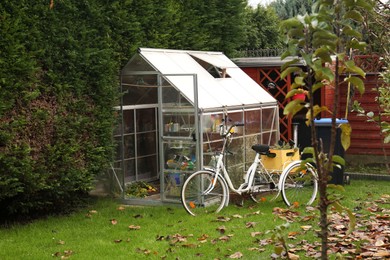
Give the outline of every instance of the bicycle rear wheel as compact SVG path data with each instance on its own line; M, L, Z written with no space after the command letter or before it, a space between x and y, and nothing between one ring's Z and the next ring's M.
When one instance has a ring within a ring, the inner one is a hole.
M287 166L288 168L284 172L281 177L280 188L282 193L282 197L284 201L287 206L292 206L311 205L316 198L318 187L318 182L317 173L314 167L307 163L305 168L301 168L301 161L296 161Z
M213 188L211 183L215 182L215 173L208 171L199 171L194 173L184 182L181 193L181 200L184 207L187 212L193 216L206 214L215 213L219 212L225 205L228 193L228 188L224 179L219 175Z

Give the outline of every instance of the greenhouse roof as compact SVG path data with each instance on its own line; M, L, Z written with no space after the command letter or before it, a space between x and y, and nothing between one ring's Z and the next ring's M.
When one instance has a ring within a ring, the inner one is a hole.
M179 50L140 48L138 55L150 65L140 65L144 70L148 70L151 68L157 72L163 74L167 80L194 105L194 81L192 76L177 76L187 74L196 74L198 87L198 104L199 108L204 109L219 107L230 107L234 106L243 107L261 104L276 104L276 100L235 64L221 52L210 52ZM135 57L122 69L122 75L134 73L135 60L139 65L139 57ZM141 71L138 67L136 70Z

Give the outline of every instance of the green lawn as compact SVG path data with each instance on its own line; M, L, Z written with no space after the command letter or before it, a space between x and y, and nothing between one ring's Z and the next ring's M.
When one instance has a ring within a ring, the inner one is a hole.
M68 216L52 217L27 224L0 229L0 259L51 259L55 258L84 259L222 259L238 257L242 254L242 259L269 259L275 248L271 243L269 230L286 223L286 219L292 221L285 235L290 248L303 259L311 259L305 256L307 249L302 249L302 240L307 240L307 244L313 245L311 250L316 250L314 242L320 240L315 234L318 229L318 212L302 208L286 210L281 198L272 202L266 201L256 205L247 200L242 208L233 204L222 210L219 214L205 217L191 217L180 206L160 207L121 206L117 201L108 199L98 199L86 208ZM388 182L352 180L351 185L346 185L344 194L345 198L343 203L356 213L359 221L380 215L384 222L389 214L390 198L382 194L390 194L390 187ZM383 211L375 211L370 208L375 204ZM362 230L366 227L359 225L355 228Z

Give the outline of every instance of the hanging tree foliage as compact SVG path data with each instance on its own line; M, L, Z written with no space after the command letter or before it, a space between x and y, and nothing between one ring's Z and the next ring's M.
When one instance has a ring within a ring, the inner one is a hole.
M346 210L350 217L353 228L354 218L352 212L341 205L337 196L331 196L327 191L329 174L334 168L345 164L344 159L334 153L336 130L336 116L338 111L340 98L338 89L340 88L340 74L346 74L345 81L354 85L360 94L364 94L364 85L362 80L365 76L365 72L354 63L347 54L349 49L357 49L363 52L367 44L360 40L362 36L361 32L355 29L355 25L363 22L362 10L372 10L373 1L359 0L318 0L315 4L313 14L299 15L283 22L282 27L288 41L288 49L282 56L282 60L288 56L301 57L305 64L305 68L290 66L299 60L298 58L284 64L282 78L291 73L297 74L292 85L292 90L287 94L288 98L301 91L307 95L309 102L307 103L300 100L293 100L285 107L284 114L293 116L304 107L309 108L306 116L308 124L311 125L312 147L304 149L303 153L310 153L312 157L303 161L303 163L309 162L315 164L319 175L319 203L322 246L322 259L327 259L328 239L328 226L327 209L331 205L340 210ZM314 123L314 119L320 112L327 112L331 114L332 120L330 151L326 154L323 150L322 140L317 139ZM312 98L314 93L327 85L333 85L335 89L334 103L332 108L315 105ZM351 128L348 124L342 124L341 142L345 150L349 148Z

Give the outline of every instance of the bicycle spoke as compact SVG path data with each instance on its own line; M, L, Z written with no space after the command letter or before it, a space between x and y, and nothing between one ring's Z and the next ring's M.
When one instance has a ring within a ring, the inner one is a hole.
M193 216L218 212L222 209L225 203L227 191L226 186L220 177L219 177L213 187L214 178L214 174L210 172L206 171L200 171L195 173L188 178L183 185L182 191L181 195L182 203L187 212Z
M300 161L298 161L290 167L284 176L282 176L283 180L281 186L282 195L283 199L287 206L296 206L311 205L314 201L316 197L318 185L317 180L317 175L314 168L309 165L306 169L302 169L300 165Z

